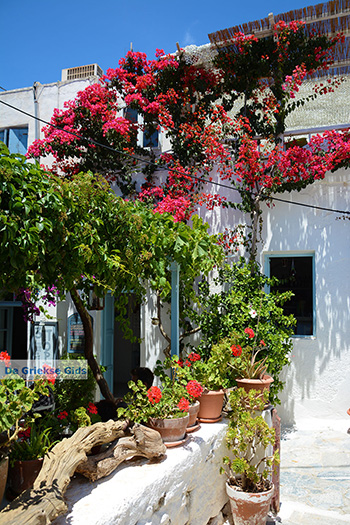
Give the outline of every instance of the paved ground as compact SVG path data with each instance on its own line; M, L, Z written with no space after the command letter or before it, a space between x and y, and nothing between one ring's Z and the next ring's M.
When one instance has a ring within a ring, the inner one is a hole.
M332 421L311 420L305 421L298 425L298 429L291 432L282 432L281 451L281 506L279 514L276 520L269 523L281 523L285 525L341 525L345 523L350 523L350 435L347 431L350 426L350 418L342 420Z

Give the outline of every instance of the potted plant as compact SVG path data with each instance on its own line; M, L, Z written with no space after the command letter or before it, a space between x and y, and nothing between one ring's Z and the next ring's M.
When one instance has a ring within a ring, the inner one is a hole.
M221 341L221 345L225 344L230 347L231 355L228 365L233 371L237 386L244 388L247 392L252 389L261 391L269 389L273 379L267 372L267 356L257 359L259 353L266 348L266 343L261 339L257 345L257 335L251 327L245 327L243 336L235 333L229 338Z
M268 395L267 391L263 392L263 397L257 397L257 392L252 390L247 393L244 389L240 388L230 392L229 400L231 409L229 413L229 424L226 436L226 442L229 454L222 459L225 467L220 470L227 475L226 491L229 497L235 525L265 525L274 488L270 478L274 467L279 461L278 452L272 452L272 447L275 441L275 430L269 427L262 414Z
M131 380L128 384L130 391L124 398L128 406L125 408L117 408L118 417L128 419L133 422L143 423L159 431L165 444L172 444L182 442L185 438L189 417L188 413L189 405L189 401L186 397L186 392L183 386L178 382L169 378L169 380L162 383L161 388L157 386L152 386L148 388L140 381L135 382Z
M53 441L52 437L51 428L48 428L39 418L31 422L31 426L19 431L18 438L12 445L10 456L10 466L8 478L8 482L11 496L17 496L26 489L31 488L42 467L43 459L46 453L54 446L57 441Z
M209 359L205 360L196 352L191 352L184 361L178 361L176 365L178 377L185 377L188 381L192 379L196 380L202 385L204 389L199 399L200 403L198 418L200 422L209 423L220 421L225 392L224 389L231 385L231 380L228 371L227 363L231 356L229 348L222 348L217 345L214 345Z
M154 372L161 380L165 384L170 382L174 389L174 382L182 387L182 396L189 401L189 406L188 410L189 414L189 420L187 430L191 432L198 428L197 421L197 417L200 407L199 400L204 390L203 386L195 379L192 378L192 375L187 366L187 371L183 371L183 363L176 355L171 357L167 357L163 363L159 360L157 361L157 365ZM197 359L196 354L192 352L188 363L191 363Z
M48 382L45 378L35 381L32 388L28 387L24 379L17 375L12 373L0 380L0 502L2 499L6 484L8 472L8 459L13 443L17 440L18 435L21 430L19 423L23 416L30 411L34 403L38 400L40 395L48 395L47 386ZM0 353L0 364L7 367L11 366L10 360L11 358L7 352L4 351Z

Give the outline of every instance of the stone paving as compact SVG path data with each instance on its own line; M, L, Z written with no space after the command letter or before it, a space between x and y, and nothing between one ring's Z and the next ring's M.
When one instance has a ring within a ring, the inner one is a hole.
M281 449L281 472L280 476L281 492L280 500L281 506L279 515L268 523L281 523L285 525L340 525L344 523L350 523L350 435L347 431L350 425L350 418L346 419L333 421L325 420L310 420L302 422L298 425L298 429L290 432L282 432Z

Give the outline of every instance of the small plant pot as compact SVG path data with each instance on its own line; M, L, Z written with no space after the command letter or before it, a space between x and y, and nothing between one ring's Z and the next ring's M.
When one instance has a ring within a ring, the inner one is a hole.
M188 425L189 417L188 412L184 417L178 418L166 419L150 418L148 424L149 427L159 432L161 436L164 443L170 443L181 442L185 439L186 433L186 429Z
M271 489L265 492L255 493L244 492L226 482L226 492L229 497L232 514L235 525L265 525L267 518L274 491L274 486L272 485Z
M196 402L190 405L189 408L189 421L187 427L189 428L195 426L197 423L197 418L200 407L200 405L199 401L196 401Z
M43 458L38 459L29 460L21 461L15 461L14 465L10 466L8 478L9 483L9 487L13 495L17 496L27 489L31 488L41 469L42 468Z
M4 457L0 462L0 504L2 500L5 492L5 491L8 475L9 462L9 458L8 457Z
M253 389L261 392L262 394L265 390L269 391L271 383L274 381L272 377L268 375L264 375L262 379L245 379L247 378L236 379L237 387L239 388L243 388L247 393L251 390Z
M224 396L224 390L219 390L217 391L209 391L201 395L199 399L200 405L198 416L198 420L202 423L213 423L219 421L221 418L221 414L223 406Z

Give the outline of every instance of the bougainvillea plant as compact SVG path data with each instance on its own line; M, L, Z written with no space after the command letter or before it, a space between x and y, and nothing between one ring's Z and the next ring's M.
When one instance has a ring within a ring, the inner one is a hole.
M144 53L128 52L115 69L110 67L100 83L89 86L72 101L66 103L63 110L56 110L49 125L44 130L44 139L35 142L29 149L29 155L37 157L52 154L55 158L53 169L70 176L78 171L89 169L102 173L117 184L124 195L137 197L162 213L167 210L178 220L187 220L199 204L235 206L251 215L253 231L250 241L250 251L254 256L261 202L270 200L273 193L300 189L325 176L326 171L348 163L348 155L339 152L339 144L348 152L349 133L342 133L313 140L305 150L298 145L284 151L279 139L285 128L286 116L301 105L322 94L333 90L338 81L329 80L325 85L315 84L314 92L304 99L295 97L304 79L317 71L329 69L337 42L344 37L306 33L302 22L280 22L274 25L273 34L263 39L238 33L220 49L213 60L202 61L199 54L196 60L186 54L186 50L165 57L162 50L157 50L155 59L149 61ZM241 197L226 200L211 190L212 170L214 166L219 177L233 185ZM140 133L150 136L158 130L162 130L162 141L169 141L169 147L156 150L139 143ZM157 177L165 166L167 177Z

